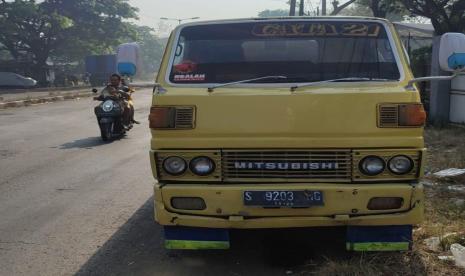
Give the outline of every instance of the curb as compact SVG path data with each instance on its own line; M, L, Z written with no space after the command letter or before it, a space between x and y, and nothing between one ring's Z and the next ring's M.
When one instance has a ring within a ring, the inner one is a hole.
M8 102L4 103L4 105L6 108L15 107L20 107L25 106L25 105L24 101L11 101L13 102Z
M54 102L80 98L89 97L93 95L93 93L91 92L79 92L75 93L71 92L71 93L67 92L69 93L63 93L60 95L52 95L48 97L44 97L38 98L6 102L0 102L0 109L12 108L17 107L23 107L32 105L36 104L40 104Z
M73 87L51 87L41 88L21 89L4 89L3 92L6 93L16 92L17 93L32 91L37 92L46 92L50 91L51 92L68 91L72 92L73 91L86 89L90 89L93 87L91 86L75 86Z
M37 98L28 98L20 100L16 100L7 102L3 102L3 97L0 97L0 110L2 109L18 107L23 107L38 104L75 99L89 97L93 96L95 94L92 92L87 92L82 90L80 91L65 91L61 92L57 91L51 91L47 94L50 96L44 96ZM147 84L143 85L134 85L133 88L144 88L153 87L153 84Z

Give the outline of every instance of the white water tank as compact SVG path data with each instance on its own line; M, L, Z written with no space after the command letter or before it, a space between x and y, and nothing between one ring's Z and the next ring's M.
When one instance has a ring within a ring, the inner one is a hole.
M120 45L117 50L117 65L118 73L122 75L131 77L137 74L138 69L140 62L139 45L136 43L126 43Z

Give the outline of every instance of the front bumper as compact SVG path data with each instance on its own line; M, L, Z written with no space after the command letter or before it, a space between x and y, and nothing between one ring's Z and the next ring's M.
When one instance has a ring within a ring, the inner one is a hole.
M422 184L397 184L391 183L375 184L287 184L238 184L234 185L182 184L155 184L154 191L155 220L160 224L167 226L182 226L216 228L236 228L240 229L265 228L283 228L354 225L361 226L390 225L408 225L420 223L423 219L424 204L423 189ZM270 209L244 206L242 202L242 195L244 191L257 190L317 190L322 191L325 198L325 205L320 207L302 208L297 209L289 208ZM374 197L390 197L392 196L404 198L404 204L400 209L379 211L368 210L366 206L369 200ZM201 197L206 201L207 209L200 211L177 210L170 205L171 197Z

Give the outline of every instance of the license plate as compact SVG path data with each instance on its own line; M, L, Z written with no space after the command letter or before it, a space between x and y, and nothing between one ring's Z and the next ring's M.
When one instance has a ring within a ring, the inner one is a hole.
M323 206L324 204L323 197L323 193L320 191L245 191L243 195L244 205L249 206L272 207L300 207Z

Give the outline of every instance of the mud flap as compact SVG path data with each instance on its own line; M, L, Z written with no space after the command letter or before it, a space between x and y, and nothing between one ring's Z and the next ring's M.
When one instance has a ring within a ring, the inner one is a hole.
M348 226L347 230L346 247L347 251L406 251L411 249L412 243L412 225L401 225L399 226Z
M165 242L165 249L190 250L230 249L229 235L229 231L226 229L198 228L190 227L164 226Z

